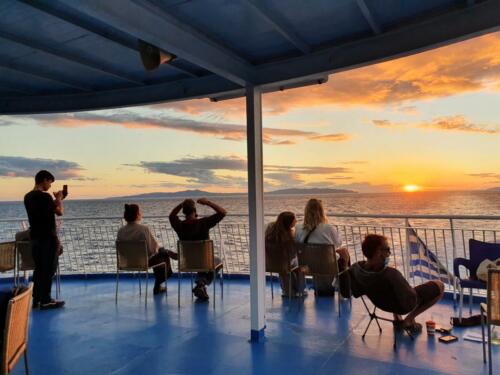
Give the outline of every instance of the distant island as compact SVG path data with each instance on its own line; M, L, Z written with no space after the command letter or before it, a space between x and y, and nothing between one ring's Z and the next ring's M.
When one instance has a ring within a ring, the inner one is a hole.
M500 187L495 187L491 188L485 190L487 191L492 192L500 192Z
M186 198L209 197L219 197L242 196L246 196L248 193L215 193L196 189L194 190L188 190L173 192L155 192L135 195L114 197L107 198L113 200L136 199L152 199L175 198ZM310 195L342 193L358 193L355 191L344 189L320 188L287 188L289 189L284 189L266 192L267 195Z

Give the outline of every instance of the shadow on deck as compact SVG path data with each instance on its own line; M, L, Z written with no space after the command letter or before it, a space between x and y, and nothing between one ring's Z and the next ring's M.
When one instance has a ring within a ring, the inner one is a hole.
M196 303L191 300L188 280L183 283L180 310L177 306L177 280L169 280L169 296L150 296L147 307L138 291L138 283L130 278L120 281L120 298L117 307L114 302L114 283L112 279L92 280L63 280L62 293L67 304L64 309L55 311L32 311L29 350L31 373L36 374L193 374L197 373L250 374L422 374L487 374L487 368L482 361L481 344L462 340L462 334L472 331L480 332L480 328L454 329L460 340L451 344L444 344L424 333L412 341L406 336L400 338L398 351L393 351L393 329L388 323L382 323L383 332L380 336L374 324L363 342L360 337L367 321L361 301L353 300L351 311L348 300L343 302L341 319L337 315L336 301L327 298L315 299L311 292L304 302L292 301L292 308L288 310L288 300L276 296L272 301L269 291L266 303L267 340L260 344L249 344L249 284L247 280L226 280L223 301L218 286L215 311L210 303ZM444 301L420 319L421 323L431 316L439 323L447 324L451 315L456 315L451 301ZM499 347L493 347L494 362L499 363ZM23 366L20 362L12 373L24 374Z

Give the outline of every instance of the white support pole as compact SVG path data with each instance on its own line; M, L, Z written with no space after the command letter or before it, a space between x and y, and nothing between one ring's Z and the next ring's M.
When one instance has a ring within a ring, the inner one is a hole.
M248 187L249 211L249 219L250 281L251 305L251 341L256 342L264 340L265 317L265 263L264 222L263 193L263 169L262 114L262 94L260 89L253 86L248 86L246 93L247 130Z

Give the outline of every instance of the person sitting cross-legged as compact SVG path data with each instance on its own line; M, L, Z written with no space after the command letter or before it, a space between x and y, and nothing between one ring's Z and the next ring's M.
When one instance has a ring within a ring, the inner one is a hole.
M367 260L355 263L345 272L340 277L350 282L350 287L347 291L348 282L341 282L341 292L344 297L350 297L351 291L355 298L365 295L380 309L394 314L394 324L396 328L405 329L413 333L419 333L423 326L416 322L415 318L438 302L442 298L444 291L444 286L441 281L433 280L417 286L413 288L398 270L388 265L391 253L387 238L381 235L373 234L367 234L362 244L362 251ZM406 314L405 319L401 317Z
M119 229L117 236L117 241L145 241L149 257L148 263L149 267L154 267L153 270L155 277L155 282L153 292L155 295L166 292L166 287L161 285L172 275L170 259L178 260L177 253L160 247L154 236L148 226L141 224L142 214L138 205L134 204L125 204L124 218L127 223ZM167 271L165 271L165 267L161 266L155 267L154 266L162 263L167 263Z
M208 217L198 218L195 201L191 199L187 199L175 207L174 207L169 216L169 220L172 227L175 231L181 241L192 241L209 240L209 230L217 225L226 215L226 210L218 205L205 198L200 198L196 203L210 207L216 212ZM197 274L196 285L191 292L201 301L208 301L209 297L205 287L213 281L214 275L212 272L200 272ZM181 221L178 216L181 209L186 219ZM220 259L215 257L216 264L220 263Z

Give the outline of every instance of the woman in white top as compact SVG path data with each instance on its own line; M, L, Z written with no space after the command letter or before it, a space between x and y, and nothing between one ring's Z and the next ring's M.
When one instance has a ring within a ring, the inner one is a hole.
M349 255L346 249L341 248L342 240L339 234L335 228L329 224L322 205L321 201L317 199L310 199L306 204L304 216L304 223L296 226L295 237L295 241L300 243L321 244L332 244L340 255L338 262L340 272L349 264ZM315 277L314 282L316 290L316 295L323 296L334 296L334 289L332 285L335 277L325 277Z

